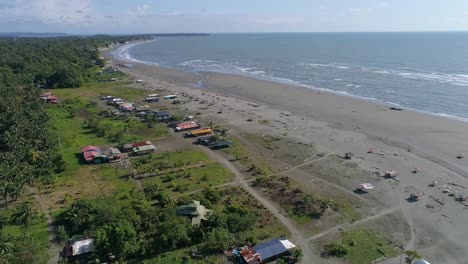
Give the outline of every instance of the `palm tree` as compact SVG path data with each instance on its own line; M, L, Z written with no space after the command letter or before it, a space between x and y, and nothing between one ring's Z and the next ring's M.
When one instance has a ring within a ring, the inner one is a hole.
M10 264L9 259L11 256L11 251L13 250L14 246L12 242L11 241L11 237L6 237L0 234L0 264Z
M21 203L12 214L11 217L14 222L22 227L24 232L24 236L26 236L27 230L29 226L30 226L35 215L35 212L33 211L32 204L31 200L28 200L28 201Z
M7 200L9 195L8 188L8 183L6 181L2 181L0 184L0 195L3 197L4 201L5 208L8 210L8 202Z

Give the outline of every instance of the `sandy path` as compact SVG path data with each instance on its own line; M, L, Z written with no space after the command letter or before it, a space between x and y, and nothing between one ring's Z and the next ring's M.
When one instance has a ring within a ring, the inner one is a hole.
M341 228L346 228L344 227L350 228L369 221L377 219L386 215L391 214L401 209L401 207L397 207L395 208L391 208L383 211L375 215L362 219L351 224L339 225L329 229L325 230L306 239L306 242L309 242L319 238L329 233L334 231L338 231Z
M38 189L28 186L27 185L25 194L30 195L34 195L34 200L39 207L40 211L43 212L47 223L47 230L49 237L49 243L52 245L49 249L49 259L48 264L55 264L59 263L60 257L60 253L62 250L61 246L55 242L56 236L56 231L57 233L56 227L53 222L53 219L49 211L43 198L38 193Z
M320 263L320 258L313 253L310 249L305 239L301 233L291 221L291 220L284 216L280 212L270 201L263 197L261 193L250 186L248 182L245 179L242 173L228 160L223 157L217 153L199 145L200 150L205 153L212 159L218 162L234 174L236 180L242 187L244 189L273 214L288 230L290 233L294 242L298 243L301 248L303 252L303 258L302 262L307 264L312 263Z

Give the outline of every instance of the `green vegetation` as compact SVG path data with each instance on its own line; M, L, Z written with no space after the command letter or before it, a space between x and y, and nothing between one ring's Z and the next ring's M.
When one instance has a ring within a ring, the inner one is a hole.
M396 246L392 244L392 242L371 231L360 229L356 229L342 234L342 240L338 242L332 242L326 245L325 248L326 252L331 256L346 258L351 264L369 264L382 257L392 257L397 255L399 251Z
M231 173L222 166L216 163L212 163L207 155L201 152L188 150L183 151L165 152L160 154L150 155L134 160L133 164L138 173L153 173L145 178L144 183L148 185L157 185L177 193L183 193L205 188L206 187L219 185L227 182L232 177Z
M407 250L409 251L405 251L405 255L406 255L405 259L405 263L408 264L412 264L413 262L414 261L418 259L422 259L422 255L418 254L420 253L414 250Z
M229 190L221 191L213 189L207 189L193 197L201 200L202 204L215 211L199 226L192 226L188 218L177 214L175 208L188 202L191 198L187 197L177 201L169 199L164 190L155 188L145 188L145 192L132 190L126 194L104 198L77 200L57 217L59 224L64 226L68 237L79 237L88 236L96 239L97 257L103 261L110 252L120 260L137 259L141 260L148 259L145 263L153 263L159 260L184 259L189 256L180 253L196 248L196 254L204 258L215 260L217 255L236 242L257 241L254 230L263 226L273 227L277 225L269 214L259 210L256 202L241 196L235 191Z
M0 213L2 217L1 231L2 249L0 263L44 263L48 262L47 249L48 241L47 226L43 217L37 216L32 201L16 204L24 198L21 196L26 186L35 184L41 188L50 189L55 183L58 175L62 175L73 168L69 154L75 153L63 147L60 132L55 126L56 117L50 117L50 113L41 97L42 91L36 87L60 88L67 87L78 87L85 83L98 80L97 71L104 63L99 54L98 47L140 38L132 36L126 37L110 37L102 36L83 38L75 37L59 38L21 39L0 38L0 50L2 57L0 64L0 190L4 206ZM78 129L78 125L68 127L68 123L62 125L68 129ZM65 110L64 114L71 114Z
M264 188L270 197L278 202L282 208L286 209L288 213L300 223L304 223L312 219L320 218L325 212L338 209L337 205L332 200L324 199L307 194L306 194L300 189L291 187L290 177L285 176L281 177L274 176L270 177L260 177L255 179L254 186Z
M96 72L98 68L104 66L104 62L99 53L98 47L108 46L114 43L123 43L127 41L135 40L144 38L144 36L123 36L119 37L97 36L84 38L80 37L48 38L22 38L18 39L6 38L0 38L0 54L3 55L0 64L0 83L21 85L25 84L44 85L49 88L79 87L85 82L96 79Z
M43 215L37 214L35 210L33 209L31 201L26 201L19 204L10 211L2 211L0 216L1 220L0 233L0 263L10 263L14 264L27 263L46 263L49 257L46 250L48 242L47 224Z

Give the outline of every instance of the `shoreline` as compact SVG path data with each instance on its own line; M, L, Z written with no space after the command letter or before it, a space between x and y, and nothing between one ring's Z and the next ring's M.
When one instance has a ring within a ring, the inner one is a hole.
M143 78L148 76L176 85L223 95L261 104L297 115L305 116L314 120L327 123L331 127L360 133L374 140L416 152L428 159L468 179L468 165L461 160L456 160L456 155L468 149L468 135L462 131L468 131L468 123L459 120L412 110L405 108L402 112L389 110L390 105L363 99L300 86L287 84L240 75L212 72L202 72L198 73L186 72L171 68L137 62L130 62L134 64L134 68L126 68L126 72L138 73ZM107 50L104 56L119 64L128 62L116 57L113 51L126 45ZM204 79L204 88L199 88L192 85Z
M384 207L399 210L406 223L411 227L411 237L405 247L419 250L433 262L449 263L459 263L461 259L468 258L465 248L460 247L468 234L463 217L457 217L464 212L458 203L446 200L447 196L441 192L442 184L456 184L459 192L464 193L468 185L468 162L463 159L456 159L456 155L468 149L468 123L408 110L394 112L386 105L346 96L242 76L210 72L194 74L157 66L132 62L133 68L121 67L124 62L113 57L109 51L103 55L115 66L133 78L145 80L146 84L134 87L150 91L161 89L171 93L183 93L183 109L189 113L194 113L205 121L210 120L230 130L231 135L242 139L244 143L251 143L245 138L252 134L257 136L270 135L314 146L316 152L340 157L349 152L356 154L352 161L360 168L374 175L390 170L401 172L397 183L375 178L377 187L375 197ZM313 173L304 168L296 180L305 188L312 188L316 181ZM405 201L413 190L426 193L426 198L419 205ZM434 200L445 201L444 206L436 213L429 211L425 206ZM350 185L339 185L341 189L352 191L353 186L367 180L350 177ZM192 86L201 78L205 80L203 89ZM427 187L432 181L439 181L440 187ZM371 203L370 212L379 208L378 203ZM369 154L369 148L375 148L380 155ZM414 168L421 168L421 172L413 175ZM342 181L341 174L331 173ZM452 248L456 254L447 254ZM447 216L457 216L447 221ZM271 166L282 166L280 162ZM291 167L280 167L285 170Z
M125 49L125 51L135 46L146 43L157 41L155 37L152 40L138 41L117 46L118 47L110 47L112 56L116 59L130 63L136 63L150 66L154 66L193 75L199 75L200 79L193 83L186 83L186 85L193 85L197 88L206 88L197 84L204 82L210 74L221 74L239 76L286 85L296 87L308 89L316 92L319 91L324 93L328 93L339 96L347 97L389 107L395 107L402 108L406 111L411 111L431 116L459 121L468 123L468 117L464 117L445 113L431 112L432 111L421 110L407 106L405 106L392 102L388 102L375 98L368 97L352 94L342 91L337 91L325 88L308 85L297 82L296 81L287 79L281 80L277 78L272 78L257 76L250 74L216 71L185 71L175 67L163 66L156 62L143 61L130 57L129 53L125 52L127 56L121 56L113 53L121 49Z

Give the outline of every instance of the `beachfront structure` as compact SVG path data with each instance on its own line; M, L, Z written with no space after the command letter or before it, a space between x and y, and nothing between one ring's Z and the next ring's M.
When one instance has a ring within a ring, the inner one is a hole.
M140 112L146 112L151 111L151 109L148 105L144 105L142 106L137 106L135 109L135 111Z
M129 112L135 110L135 106L134 104L130 102L125 102L127 103L124 103L120 105L120 109L123 111L125 111Z
M121 160L122 156L122 154L119 149L113 147L109 147L105 152L106 155L109 162L117 162Z
M213 130L210 128L204 128L200 129L194 130L189 133L188 132L188 136L196 137L201 136L209 135L213 133Z
M137 142L125 144L122 147L122 151L125 152L129 152L133 151L133 148L138 147L144 146L147 145L153 145L151 141L139 141Z
M124 103L124 99L120 98L117 98L116 97L109 99L107 102L107 104L117 106Z
M159 98L157 97L147 97L143 100L149 103L156 102L160 101L159 100Z
M170 119L171 118L171 114L167 112L159 111L152 111L152 115L158 120L161 121L165 121Z
M174 95L168 95L164 96L164 99L173 99L177 98L177 95L173 94Z
M112 96L108 95L109 96L105 96L101 97L101 100L111 100L115 98L116 97Z
M185 122L177 124L176 128L174 129L178 132L185 131L193 129L199 128L199 125L195 122L191 121L193 122Z
M153 145L151 144L149 145L139 146L135 147L132 149L133 155L142 155L151 153L155 151L156 149L157 148Z
M76 241L68 243L65 249L65 254L67 258L71 258L77 256L93 252L94 248L94 240L92 239L86 239L84 240Z
M107 156L103 154L100 148L96 146L86 146L82 148L81 147L81 152L85 161L88 163L93 163L97 164L98 163L102 163L106 161L107 160Z
M207 209L205 206L201 205L199 201L193 200L192 202L186 205L180 206L177 210L177 214L189 217L193 226L201 225L200 224L202 220L207 220L209 215L212 211L212 210Z

